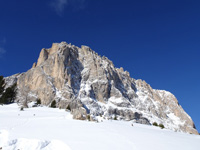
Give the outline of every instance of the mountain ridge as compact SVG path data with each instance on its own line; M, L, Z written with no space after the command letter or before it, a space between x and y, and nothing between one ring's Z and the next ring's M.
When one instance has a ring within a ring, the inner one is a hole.
M136 122L144 124L153 124L153 122L162 123L167 128L176 131L198 134L194 124L191 118L183 109L179 104L178 101L174 95L167 91L154 89L142 79L136 80L130 76L129 72L123 70L123 68L115 68L114 64L105 56L100 56L94 51L87 46L78 47L64 42L59 43L53 43L51 48L47 49L43 48L40 53L37 63L34 63L31 69L24 73L5 78L6 82L7 88L13 82L17 82L17 94L16 101L22 105L26 106L31 102L41 98L42 105L50 105L52 101L56 100L56 107L63 108L65 109L70 106L74 119L78 119L85 120L89 114L92 120L96 120L97 116L102 116L105 118L112 119L115 117L119 120L133 120Z

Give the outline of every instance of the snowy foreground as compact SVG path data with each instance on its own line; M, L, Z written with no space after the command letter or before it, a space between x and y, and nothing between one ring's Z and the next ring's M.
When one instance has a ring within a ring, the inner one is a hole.
M98 123L94 122L73 120L69 112L62 110L44 107L30 108L23 110L25 111L20 111L16 104L0 106L0 147L4 150L112 150L110 149L119 150L200 150L200 136L181 133L177 133L172 131L151 126L136 124L131 122L119 121L103 120L103 122Z

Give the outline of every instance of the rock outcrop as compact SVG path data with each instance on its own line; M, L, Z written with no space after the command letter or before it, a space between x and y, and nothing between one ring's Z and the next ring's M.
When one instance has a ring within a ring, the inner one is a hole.
M54 43L50 49L42 49L36 64L35 62L32 68L26 72L21 74L17 78L17 82L18 92L16 102L23 104L35 101L39 98L42 104L49 106L54 99L57 103L56 106L64 109L70 106L74 119L79 119L83 120L86 119L88 114L93 118L97 116L103 116L106 118L113 118L117 116L117 119L124 120L134 120L139 123L148 124L152 124L153 122L162 123L167 128L177 131L199 134L198 133L191 118L187 114L178 103L178 102L174 95L167 91L155 90L151 88L151 86L144 81L131 78L128 72L123 70L123 68L115 68L112 62L108 58L100 56L88 47L84 45L80 48L64 42L60 43Z

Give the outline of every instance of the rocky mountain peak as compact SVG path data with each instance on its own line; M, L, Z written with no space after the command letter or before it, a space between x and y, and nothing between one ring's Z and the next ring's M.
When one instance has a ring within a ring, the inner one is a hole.
M21 104L26 104L40 99L43 105L51 105L52 101L56 101L56 106L65 109L69 106L75 119L86 119L87 115L90 114L91 119L95 120L99 116L110 119L116 118L119 120L133 120L136 122L146 124L152 124L153 122L162 123L167 128L172 130L197 134L197 130L194 128L194 124L192 120L182 108L173 94L167 91L157 90L153 89L149 84L142 80L136 80L130 77L130 74L122 68L115 68L114 64L105 56L101 57L97 53L87 46L78 47L64 42L59 43L53 43L51 48L43 48L41 51L38 59L31 69L15 78L17 83L18 90L16 101Z

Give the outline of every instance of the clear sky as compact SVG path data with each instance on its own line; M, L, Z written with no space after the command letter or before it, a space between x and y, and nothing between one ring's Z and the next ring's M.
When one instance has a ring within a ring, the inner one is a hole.
M33 63L37 61L41 48L49 48L53 42L58 42L65 41L73 44L77 46L88 45L99 54L107 56L114 63L116 67L121 67L130 72L131 76L136 79L142 78L155 89L164 89L170 91L177 97L179 102L185 110L193 119L198 130L200 131L200 35L200 0L184 0L0 0L0 75L8 76L20 72L24 72L31 68Z

